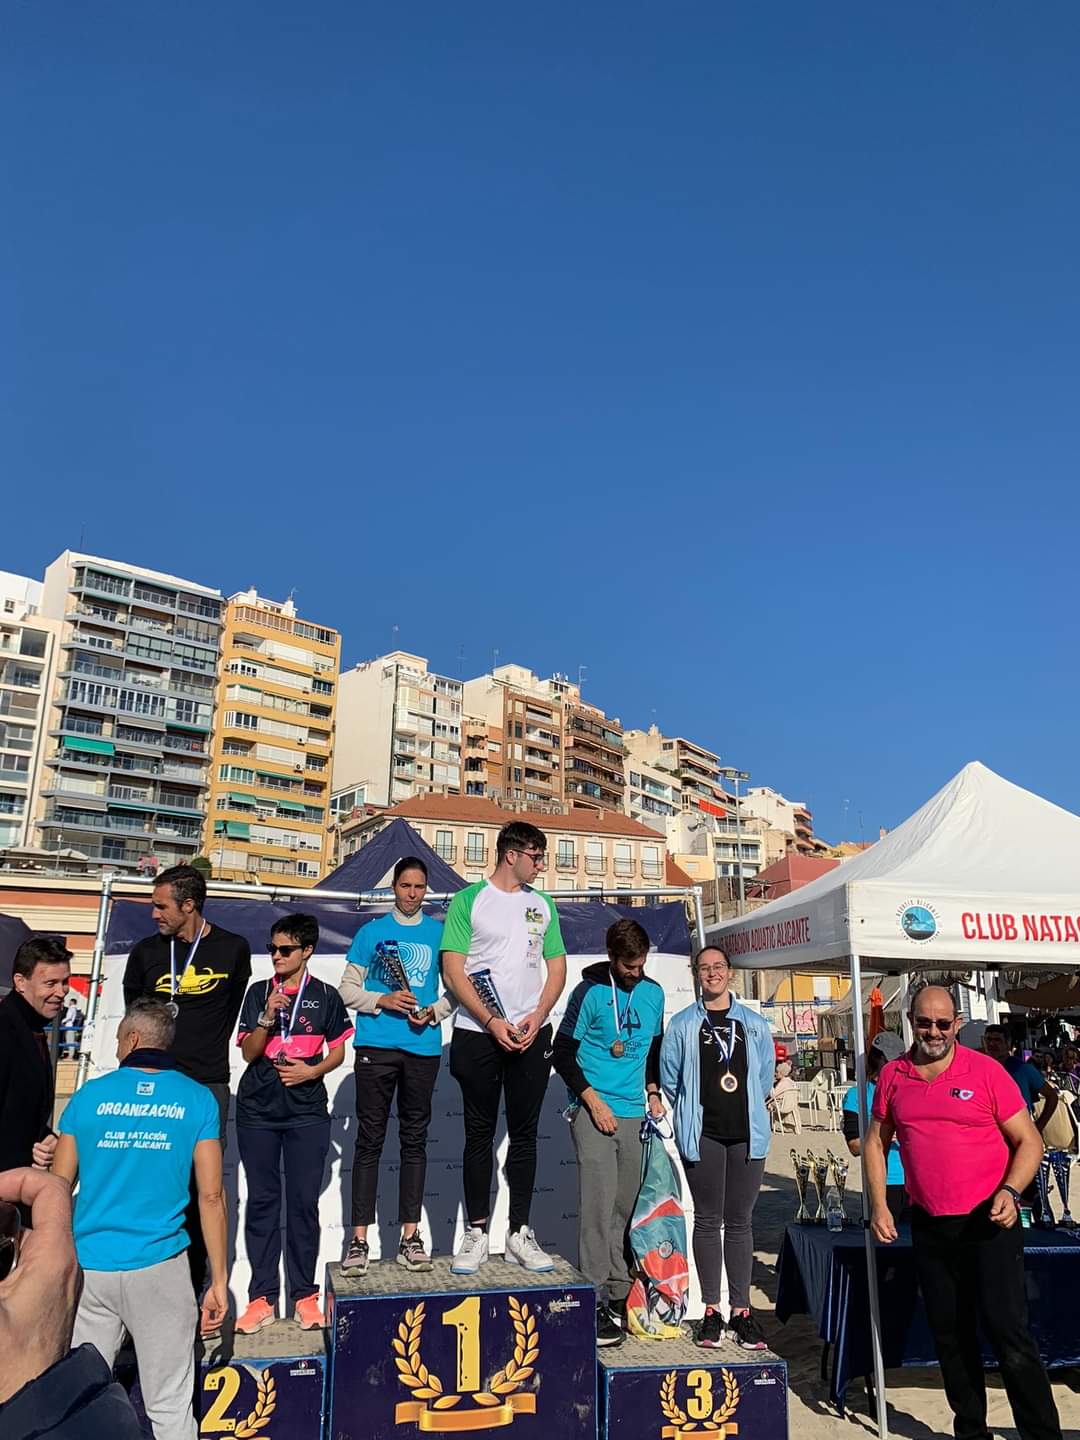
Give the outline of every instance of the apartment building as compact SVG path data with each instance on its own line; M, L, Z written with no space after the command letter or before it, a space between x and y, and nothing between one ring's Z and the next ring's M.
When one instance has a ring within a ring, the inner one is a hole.
M467 796L491 799L497 802L502 799L504 790L503 755L503 731L501 725L490 724L485 718L466 714L462 719L462 755L463 793Z
M503 733L503 799L512 803L540 806L564 803L581 809L624 811L625 802L625 749L621 724L581 698L580 686L561 673L543 681L526 667L511 664L497 667L490 673L465 683L466 711L481 717Z
M803 855L827 855L831 852L828 844L814 835L812 813L803 802L790 801L770 787L758 786L748 788L742 802L743 811L764 819L772 830L782 832L784 839L784 848ZM774 840L769 848L774 855L778 847Z
M546 863L537 880L538 887L549 890L594 890L612 894L629 889L659 889L665 885L665 854L663 841L654 831L619 813L568 808L563 812L528 816L481 798L425 795L359 817L342 825L340 860L346 859L396 817L404 818L458 874L471 883L484 877L495 867L495 838L504 824L526 818L544 830L548 844Z
M684 810L702 809L702 803L726 806L729 799L722 790L718 755L683 737L669 737L662 734L654 723L647 730L631 729L623 733L629 765L636 773L641 765L658 766L674 775L679 794L679 809Z
M300 885L313 884L327 872L332 761L340 661L340 632L298 617L293 601L269 601L252 589L231 596L226 609L204 847L218 879L271 883L285 876Z
M386 806L422 793L458 794L461 790L462 681L429 672L427 658L396 650L347 670L341 674L338 708L338 733L334 756L333 790L336 795L362 790L366 803Z
M664 834L667 829L667 822L682 813L680 785L673 769L642 759L627 757L627 784L625 794L625 811L630 817Z
M33 798L38 791L46 741L48 703L54 683L60 631L59 623L40 616L42 584L32 579L0 571L0 848L31 846L34 838L32 828Z
M59 623L57 674L50 699L48 737L33 819L39 845L51 850L74 849L119 871L141 871L191 860L200 851L207 812L206 795L223 611L221 592L192 581L124 563L65 550L45 571L40 613Z
M487 674L465 682L463 694L465 710L487 727L486 783L495 798L520 807L544 810L561 809L563 798L564 709L562 696L545 692L536 676L524 666L504 665ZM467 758L476 759L477 742ZM479 729L471 731L479 742Z

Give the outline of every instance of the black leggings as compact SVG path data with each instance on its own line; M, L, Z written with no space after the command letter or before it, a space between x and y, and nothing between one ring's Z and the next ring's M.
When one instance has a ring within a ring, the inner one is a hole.
M699 1143L699 1162L683 1162L694 1205L693 1252L705 1305L719 1305L722 1270L727 1270L730 1309L749 1309L753 1250L752 1214L763 1178L765 1159L749 1160L746 1142L719 1142L702 1136Z
M490 1216L494 1142L501 1094L505 1096L505 1110L509 1142L506 1169L509 1192L509 1228L513 1232L528 1224L537 1164L537 1130L551 1068L552 1032L549 1024L541 1028L532 1044L523 1052L506 1052L488 1034L455 1027L450 1049L450 1070L462 1089L465 1134L463 1180L468 1223L485 1220Z

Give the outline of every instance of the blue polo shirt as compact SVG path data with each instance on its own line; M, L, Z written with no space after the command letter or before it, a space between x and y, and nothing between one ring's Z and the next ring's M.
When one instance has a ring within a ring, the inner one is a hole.
M111 1272L143 1269L170 1259L185 1250L190 1242L184 1223L195 1146L201 1141L219 1138L219 1107L210 1089L175 1070L149 1072L128 1066L87 1083L72 1096L60 1119L60 1133L73 1136L78 1150L79 1184L75 1202L73 1230L78 1259L84 1269Z
M1045 1077L1034 1065L1018 1056L1011 1056L1003 1062L1006 1071L1016 1083L1030 1112L1046 1083Z

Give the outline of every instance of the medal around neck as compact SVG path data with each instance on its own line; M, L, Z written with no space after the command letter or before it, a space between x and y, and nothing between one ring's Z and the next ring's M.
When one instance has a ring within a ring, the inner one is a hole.
M179 1014L177 996L181 989L184 977L193 964L200 943L208 928L204 920L198 935L190 945L186 961L178 980L175 955L176 935L170 936L170 999L166 1008L175 1020Z
M719 1084L722 1091L727 1094L733 1094L739 1090L739 1082L737 1077L729 1071L723 1074L720 1079Z
M610 1054L615 1058L620 1058L625 1054L626 1046L622 1039L619 1038L614 1041L610 1047Z
M620 1016L614 976L609 974L612 998L612 1009L615 1031L615 1039L609 1048L609 1052L613 1058L621 1058L626 1054L627 1046L623 1038L623 1028L629 1013L630 1001L628 997L626 1011Z

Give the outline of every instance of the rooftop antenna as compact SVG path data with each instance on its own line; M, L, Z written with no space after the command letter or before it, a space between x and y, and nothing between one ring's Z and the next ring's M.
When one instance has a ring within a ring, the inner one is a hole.
M579 664L578 669L578 685L579 693L583 686L587 668L587 666L583 664Z
M464 674L466 655L465 643L461 643L459 647L458 657L459 675L460 680L464 680Z

